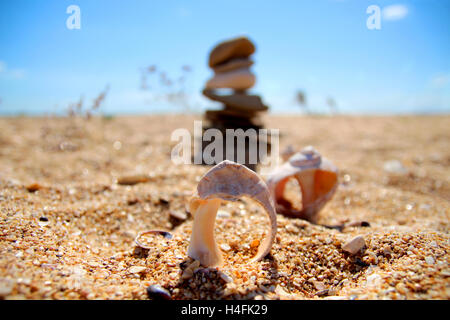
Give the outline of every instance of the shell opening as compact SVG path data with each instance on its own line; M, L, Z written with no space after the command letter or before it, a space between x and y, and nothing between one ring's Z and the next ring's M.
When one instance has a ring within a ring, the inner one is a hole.
M256 173L241 165L231 161L225 160L208 171L199 182L196 195L192 198L189 207L194 211L194 223L187 255L200 261L203 266L211 266L220 265L222 261L222 257L214 236L215 223L217 212L222 202L227 201L231 201L245 197L250 198L263 208L269 218L269 233L259 244L256 255L251 260L253 261L263 259L270 250L275 237L276 229L276 214L272 198L266 184Z

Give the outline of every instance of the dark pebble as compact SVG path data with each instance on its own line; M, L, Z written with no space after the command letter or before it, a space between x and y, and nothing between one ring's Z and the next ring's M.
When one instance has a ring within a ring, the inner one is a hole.
M46 222L48 221L48 218L44 216L41 216L39 219L39 221Z
M173 236L170 232L164 231L158 231L158 233L162 235L164 238L168 239L172 239L173 237Z
M344 228L344 227L343 223L342 225L320 225L322 226L329 229L334 229L339 231L342 232Z
M355 264L357 264L359 266L363 267L367 267L370 265L366 263L359 258L357 257L355 260Z
M351 227L370 227L370 223L366 221L356 221L351 223L350 223L346 226Z
M152 285L146 288L149 298L156 300L171 300L172 298L170 293L165 289L159 285Z
M161 197L159 199L159 203L163 205L168 205L170 202L167 198Z
M137 199L129 199L127 202L128 205L133 205L138 203L140 201Z
M42 188L42 186L37 183L32 183L34 184L29 185L26 187L27 191L32 192L38 191L38 190Z

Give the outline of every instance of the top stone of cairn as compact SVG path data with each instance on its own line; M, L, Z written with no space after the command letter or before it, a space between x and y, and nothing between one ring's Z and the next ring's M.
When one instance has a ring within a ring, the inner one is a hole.
M232 59L239 58L246 58L255 52L255 47L253 43L249 39L245 37L238 37L219 43L211 52L209 58L209 65L211 68L215 67Z

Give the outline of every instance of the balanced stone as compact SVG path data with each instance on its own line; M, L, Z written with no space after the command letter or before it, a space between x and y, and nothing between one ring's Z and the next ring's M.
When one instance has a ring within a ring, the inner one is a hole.
M211 52L209 58L209 66L213 67L225 62L234 58L246 58L255 52L255 48L252 42L248 38L244 37L239 37L226 41L222 42L215 47Z
M238 69L245 68L252 66L254 62L251 60L247 58L239 58L231 60L213 67L213 69L216 74Z
M203 127L203 133L209 129L216 129L223 134L223 156L230 157L230 160L242 163L252 170L256 170L253 151L257 148L257 163L266 152L259 153L260 149L270 152L271 148L269 141L270 135L260 134L259 129L265 128L258 114L268 109L259 96L246 94L246 90L254 86L256 80L250 69L253 63L249 56L254 53L255 47L251 41L243 36L220 43L210 52L209 65L214 70L214 75L206 84L203 94L210 99L222 103L222 110L207 110L204 114L205 123ZM232 94L220 95L215 89L227 88L233 90ZM203 140L202 150L208 147L209 141ZM234 143L236 139L240 141L236 146ZM234 151L234 158L228 151ZM233 135L226 135L232 131Z
M227 108L226 109L218 110L207 110L205 113L206 116L214 115L214 117L220 117L225 116L237 118L248 119L255 117L256 113L251 111L243 112L241 112Z
M241 128L242 129L258 128L262 128L262 123L258 117L245 117L241 115L237 116L231 113L227 112L227 110L209 110L205 112L204 118L210 121L212 125L221 130L226 128L235 129Z
M228 88L238 90L246 90L254 86L256 80L254 75L252 74L248 68L244 68L221 73L215 74L215 76L206 83L206 88L209 89Z
M227 108L242 112L243 111L266 111L268 108L268 106L264 105L260 96L256 95L249 95L240 92L236 92L230 95L220 95L216 94L214 90L204 89L203 92L204 95L212 100L224 103L227 107Z

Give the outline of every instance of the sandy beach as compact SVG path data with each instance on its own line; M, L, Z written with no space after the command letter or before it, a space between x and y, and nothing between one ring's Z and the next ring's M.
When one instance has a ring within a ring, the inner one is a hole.
M278 215L277 237L269 255L260 262L248 262L266 229L267 217L255 203L245 200L224 205L216 221L216 238L224 256L224 264L216 268L204 268L186 255L192 226L192 216L186 212L186 205L200 178L211 167L199 165L174 165L169 157L175 142L170 141L171 132L178 128L193 129L193 121L201 116L162 115L153 116L74 118L41 118L21 117L0 119L0 259L0 299L147 299L159 296L176 299L450 299L450 236L450 116L388 116L384 117L334 116L265 116L262 120L266 128L281 129L280 150L291 144L298 150L310 144L339 167L339 186L336 193L320 213L319 224L332 225L354 221L366 221L370 226L345 228L341 231ZM170 239L155 235L146 239L153 249L145 250L136 246L134 239L137 234L148 229L165 229L174 236ZM364 236L366 247L359 253L352 256L342 250L343 243L358 235ZM143 177L142 181L120 184L121 178ZM161 290L153 296L146 291L151 285L159 285Z

